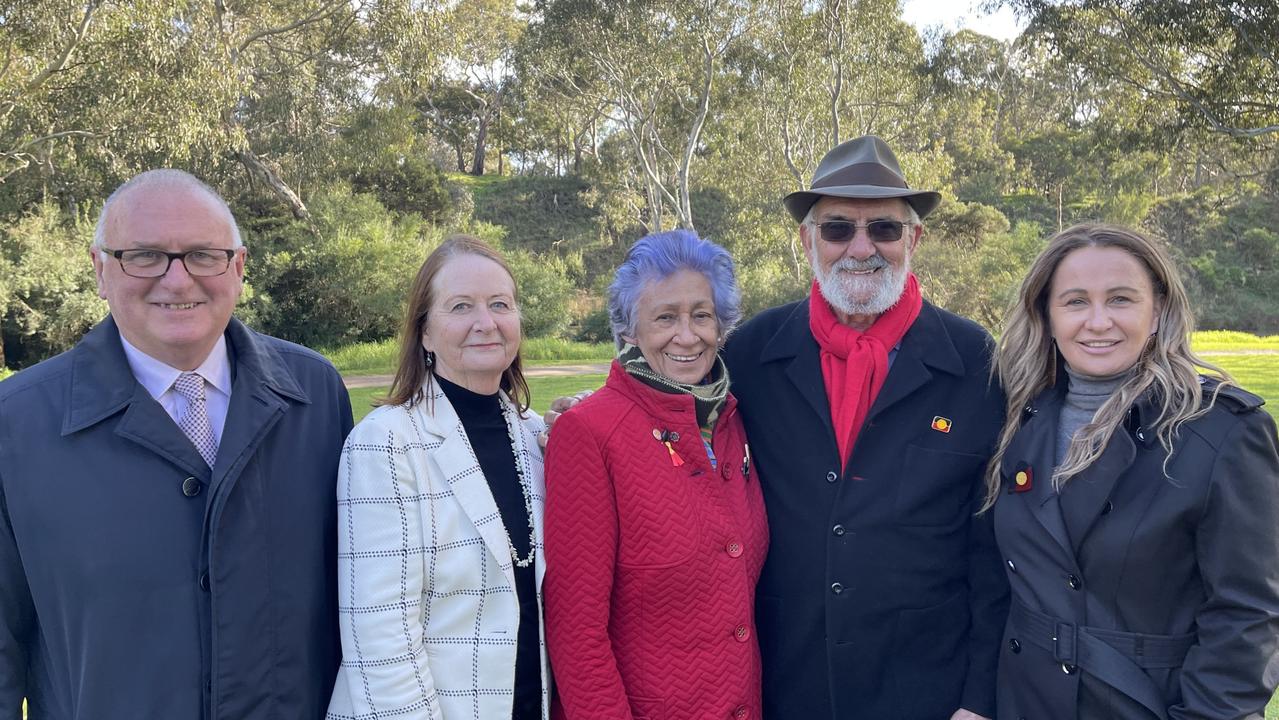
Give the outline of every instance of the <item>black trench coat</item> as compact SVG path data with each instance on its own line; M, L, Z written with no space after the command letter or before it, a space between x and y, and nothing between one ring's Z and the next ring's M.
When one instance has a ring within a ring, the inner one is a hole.
M1137 404L1096 463L1054 493L1051 481L1055 436L1065 383L1061 381L1026 408L1023 425L1001 464L1006 489L993 509L998 540L1012 588L1013 602L1000 662L999 720L1112 720L1259 718L1279 679L1279 465L1274 421L1260 409L1261 399L1234 387L1223 390L1212 411L1184 426L1164 476L1165 452L1147 427L1158 411L1146 401ZM1014 490L1018 472L1030 474L1023 491Z
M982 475L1003 418L1003 396L989 380L990 336L979 326L927 303L904 338L844 471L841 467L819 362L819 348L809 329L808 300L764 311L730 339L725 355L765 497L771 539L768 556L757 587L756 620L762 655L764 712L767 720L946 720L959 707L993 716L999 635L1005 619L1007 591L988 516L973 517L983 490Z

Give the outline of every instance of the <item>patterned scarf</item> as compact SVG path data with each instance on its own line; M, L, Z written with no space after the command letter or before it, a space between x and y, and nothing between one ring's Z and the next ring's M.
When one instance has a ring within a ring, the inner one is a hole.
M918 316L922 308L922 299L914 273L908 276L901 297L891 308L877 318L867 330L860 332L841 323L828 303L821 294L819 285L815 279L810 294L810 328L821 349L820 354L821 367L842 466L846 466L857 437L889 371L888 351L897 345Z
M619 361L627 373L649 387L668 394L687 394L693 396L697 421L703 441L713 466L716 462L710 445L714 427L727 396L729 384L728 371L717 353L705 383L694 385L680 383L653 370L644 358L638 346L624 342L618 354Z

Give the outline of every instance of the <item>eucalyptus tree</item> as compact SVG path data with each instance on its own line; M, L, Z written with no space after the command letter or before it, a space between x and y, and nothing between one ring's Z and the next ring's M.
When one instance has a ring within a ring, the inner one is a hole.
M225 179L227 162L238 165L302 219L309 214L295 185L330 173L333 165L326 151L351 110L374 100L371 95L404 73L396 64L423 65L433 36L422 28L437 19L435 11L412 0L47 0L0 0L0 180L14 181L21 173L38 187L69 183L67 178L90 177L80 194L93 198L138 169L159 165L180 165Z
M1182 0L1002 0L1030 17L1028 32L1041 36L1055 47L1065 61L1098 76L1112 78L1135 87L1153 103L1171 104L1180 111L1182 122L1200 124L1211 131L1239 138L1279 138L1279 4L1236 0L1221 2L1186 2Z
M524 67L531 73L530 81L558 95L564 102L575 104L585 116L598 107L606 120L605 134L614 133L624 140L633 172L638 176L643 198L645 227L651 232L665 227L668 210L680 227L694 227L691 193L694 164L701 149L701 137L715 99L715 83L726 55L741 35L757 21L757 6L749 0L620 0L542 0L536 3Z

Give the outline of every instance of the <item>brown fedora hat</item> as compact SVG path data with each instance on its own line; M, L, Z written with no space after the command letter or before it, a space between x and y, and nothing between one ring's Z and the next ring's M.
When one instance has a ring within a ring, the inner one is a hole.
M894 153L884 141L876 136L866 135L842 143L829 152L821 161L815 173L809 190L790 193L782 201L797 223L801 223L813 205L824 196L861 199L902 198L912 206L921 219L935 209L942 199L938 192L914 190L908 187Z

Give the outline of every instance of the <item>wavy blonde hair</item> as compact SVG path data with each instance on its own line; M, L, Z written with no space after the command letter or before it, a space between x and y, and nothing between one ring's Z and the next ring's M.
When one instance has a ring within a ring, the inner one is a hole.
M1092 420L1076 432L1060 465L1055 469L1051 480L1056 489L1097 460L1137 399L1149 393L1160 413L1150 426L1165 451L1165 471L1182 424L1207 412L1216 400L1216 392L1233 381L1224 370L1197 357L1190 349L1189 338L1195 324L1188 297L1174 264L1162 244L1134 230L1116 225L1091 223L1072 226L1054 235L1032 265L1007 313L992 372L1007 393L1006 422L987 470L984 511L994 505L1001 487L1001 461L1022 423L1023 410L1039 393L1055 384L1058 364L1064 362L1051 334L1048 312L1048 297L1056 268L1071 252L1086 247L1118 248L1133 256L1148 272L1158 304L1156 333L1151 336L1132 373L1097 411ZM1209 370L1223 381L1206 403L1199 379L1199 369Z

